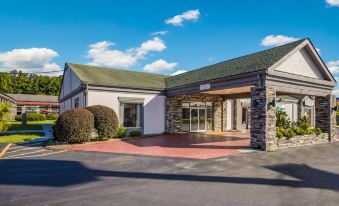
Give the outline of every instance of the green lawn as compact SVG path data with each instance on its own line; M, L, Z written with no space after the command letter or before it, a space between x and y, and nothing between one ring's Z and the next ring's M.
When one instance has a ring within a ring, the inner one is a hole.
M44 133L21 133L17 134L12 134L0 135L0 143L14 143L21 142L29 140L40 137L44 136Z
M55 120L46 120L44 121L28 121L26 126L22 126L20 121L12 121L10 122L11 126L9 127L8 131L25 130L42 130L42 125L45 124L54 124L55 122Z

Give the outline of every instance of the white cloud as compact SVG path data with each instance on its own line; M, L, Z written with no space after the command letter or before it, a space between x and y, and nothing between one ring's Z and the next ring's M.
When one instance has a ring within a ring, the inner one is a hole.
M150 64L145 65L144 70L148 72L160 72L164 71L171 70L178 65L176 64L178 63L169 63L162 59L159 59Z
M332 93L332 94L337 96L338 98L339 96L339 88L337 88L333 90Z
M159 35L164 35L168 33L168 31L159 31L151 33L152 36Z
M115 45L114 43L107 41L98 42L89 46L90 48L87 53L87 57L93 60L88 64L99 66L103 66L118 67L127 68L136 64L137 64L138 60L143 59L149 52L154 51L159 51L157 52L163 51L166 47L164 41L157 37L142 43L139 47L127 49L126 51L114 49L113 51L110 47Z
M264 46L278 46L283 45L288 43L293 42L298 40L298 38L285 36L283 35L268 35L261 41L261 45Z
M326 2L329 6L338 7L339 7L339 0L326 0Z
M320 56L321 54L321 49L317 48L316 47L316 51L317 51Z
M61 70L60 66L53 62L52 61L54 58L59 56L57 52L51 49L45 48L27 48L25 49L14 49L10 51L4 52L0 52L0 70L7 71L14 69L18 69L27 72L47 72L52 71Z
M177 71L171 74L173 76L181 74L187 72L187 70L177 70Z
M327 66L331 73L334 74L338 74L339 72L339 60L335 60L337 61L331 61L327 63Z
M198 9L196 10L191 10L181 13L183 14L177 15L175 16L166 20L165 21L166 24L171 24L175 26L182 26L184 21L194 21L198 20L200 13Z

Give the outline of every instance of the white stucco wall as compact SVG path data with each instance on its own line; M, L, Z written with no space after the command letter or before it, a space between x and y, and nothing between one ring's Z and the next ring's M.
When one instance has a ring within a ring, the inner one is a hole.
M285 110L291 121L295 121L293 122L297 121L297 110L298 112L297 104L295 103L284 103Z
M100 91L96 91L90 90L88 92L88 106L97 105L102 105L107 106L113 109L117 114L119 116L120 103L118 99L120 97L139 98L143 98L144 100L143 108L144 112L144 120L143 118L144 126L144 134L156 134L165 132L165 109L166 97L161 95L153 94L128 93L120 92Z
M318 67L309 55L307 51L305 49L301 49L290 57L284 62L275 69L275 70L284 72L313 78L318 79L324 80L324 76L321 73Z
M67 69L65 72L63 79L62 87L60 97L62 98L71 92L76 89L80 86L80 80L77 76L71 69Z
M227 113L226 129L227 130L232 130L233 120L233 107L232 100L227 99L226 102L226 106L227 110L226 115Z

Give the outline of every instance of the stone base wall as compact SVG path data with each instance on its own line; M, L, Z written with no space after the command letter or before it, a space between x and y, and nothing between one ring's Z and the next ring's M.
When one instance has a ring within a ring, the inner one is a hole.
M182 132L181 128L182 124L182 102L198 101L205 102L212 102L214 110L213 113L214 120L213 125L213 131L222 131L223 111L223 100L222 95L214 95L208 94L198 93L196 94L183 95L173 96L167 97L166 104L166 133L173 133Z
M327 133L323 133L319 135L314 134L301 136L296 136L288 139L284 138L275 138L277 139L276 144L276 149L281 149L290 147L294 147L310 145L330 142L329 139L329 134Z

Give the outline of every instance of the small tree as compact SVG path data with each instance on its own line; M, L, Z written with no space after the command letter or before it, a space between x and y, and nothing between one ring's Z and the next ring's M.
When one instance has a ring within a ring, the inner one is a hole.
M0 131L5 131L9 128L10 124L9 123L9 116L11 113L11 109L10 105L0 102Z
M284 110L280 109L277 109L276 116L277 114L277 120L276 125L278 128L282 128L286 129L291 127L291 122L287 114Z

